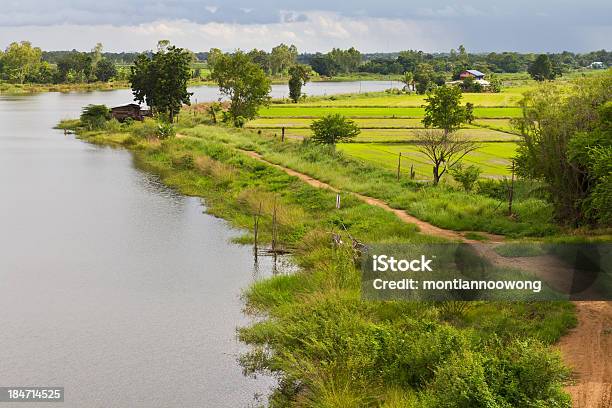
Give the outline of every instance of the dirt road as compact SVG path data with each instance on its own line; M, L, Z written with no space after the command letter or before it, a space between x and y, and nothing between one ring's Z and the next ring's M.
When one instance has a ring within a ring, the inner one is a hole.
M572 397L574 408L612 408L612 302L575 302L577 310L578 326L574 329L559 342L558 347L562 354L564 360L574 371L574 380L572 385L565 387ZM415 224L422 233L449 239L477 243L466 238L463 232L442 229L408 214L402 210L392 208L386 203L378 199L355 193L351 193L363 201L394 213L400 219L408 223ZM328 184L300 172L269 162L256 152L243 150L244 154L281 170L292 176L296 177L314 187L328 189L339 193L339 190ZM493 243L503 241L503 236L478 232L486 237ZM487 251L495 263L506 262L492 251Z

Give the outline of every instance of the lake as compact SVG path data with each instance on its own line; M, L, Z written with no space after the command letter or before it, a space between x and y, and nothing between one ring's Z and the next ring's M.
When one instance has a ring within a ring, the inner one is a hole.
M162 185L157 178L136 168L129 151L93 146L52 128L60 119L76 117L86 104L121 105L132 101L130 90L79 93L47 93L23 96L0 95L0 270L0 386L65 386L65 407L238 407L255 405L257 395L265 396L275 383L271 377L245 378L236 359L247 348L236 340L236 328L252 321L242 311L241 291L257 279L271 275L274 265L264 257L255 267L251 248L230 242L242 233L219 219L206 214L200 199L183 196ZM304 90L311 95L377 91L392 87L390 81L308 83ZM193 98L201 102L218 99L216 87L195 87ZM273 85L273 97L286 97L287 85Z

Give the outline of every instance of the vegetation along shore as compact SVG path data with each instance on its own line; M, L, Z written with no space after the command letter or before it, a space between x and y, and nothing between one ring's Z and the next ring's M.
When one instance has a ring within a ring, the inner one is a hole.
M239 338L252 347L240 360L247 374L273 373L279 384L270 397L270 406L351 407L502 407L571 406L581 389L566 388L571 382L570 358L558 352L555 345L576 323L583 306L567 302L429 302L363 301L361 294L361 276L354 249L363 243L428 243L458 241L508 243L610 241L610 132L612 73L608 71L559 79L532 68L531 77L499 89L477 90L473 80L436 84L434 74L423 80L423 72L402 73L405 89L372 94L317 97L302 97L301 88L310 78L310 70L288 66L290 101L271 101L268 95L272 79L251 54L211 52L207 57L210 76L228 100L188 106L189 60L185 51L162 43L157 53L138 57L130 78L135 97L153 108L153 119L116 121L105 106L86 106L80 119L63 121L58 125L90 143L130 149L138 166L154 173L165 183L184 194L203 198L208 212L225 219L246 232L236 241L270 247L274 253L289 253L300 271L256 282L243 293L248 312L264 316L254 324L239 329ZM178 87L153 89L164 69L176 76ZM497 265L500 273L512 274L512 260Z

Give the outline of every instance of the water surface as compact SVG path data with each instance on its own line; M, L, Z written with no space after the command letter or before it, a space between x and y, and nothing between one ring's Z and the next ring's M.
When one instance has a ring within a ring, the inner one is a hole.
M49 93L25 96L0 96L0 386L65 386L65 407L239 407L252 405L254 394L267 394L274 381L267 377L245 378L235 358L246 348L235 339L235 328L250 321L242 312L241 290L257 279L271 274L271 261L262 259L258 268L253 267L251 248L229 242L240 233L221 220L205 214L200 200L183 196L161 185L155 177L136 169L129 151L92 146L51 128L62 118L77 117L82 106L92 103L112 106L132 102L130 90L81 93ZM377 82L312 83L305 90L312 95L388 89L390 82ZM198 87L193 89L198 102L219 98L215 87ZM273 96L282 97L287 86L273 86Z

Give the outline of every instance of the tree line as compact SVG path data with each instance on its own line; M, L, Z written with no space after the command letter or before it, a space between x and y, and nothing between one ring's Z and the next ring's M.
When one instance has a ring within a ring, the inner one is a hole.
M74 51L65 53L60 56L52 63L43 59L43 51L38 47L33 47L29 41L12 42L4 51L0 51L0 79L14 83L37 83L41 84L60 83L83 83L99 81L106 82L116 77L120 74L114 63L102 54L103 46L99 43L89 52L82 52Z

